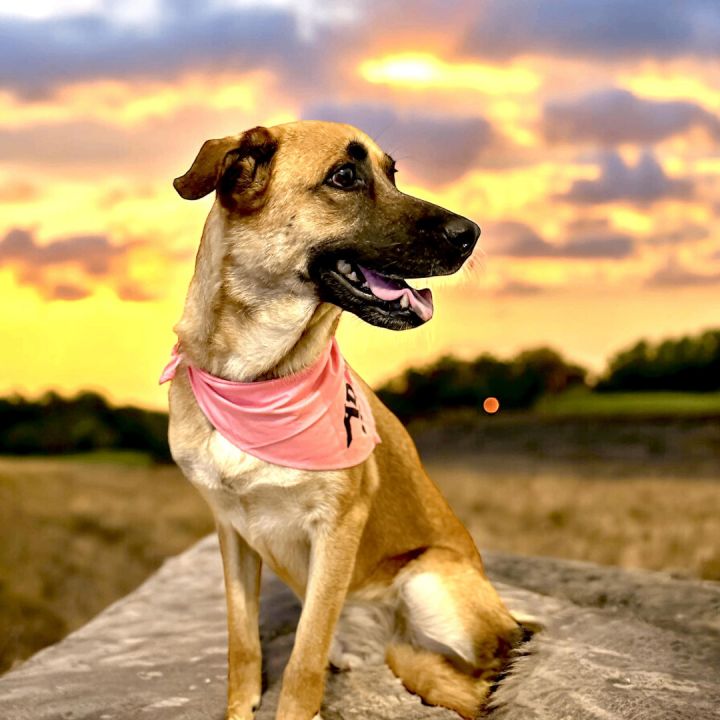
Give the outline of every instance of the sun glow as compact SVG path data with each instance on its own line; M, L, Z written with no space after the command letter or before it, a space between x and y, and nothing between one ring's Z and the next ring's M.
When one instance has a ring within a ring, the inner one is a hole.
M362 62L358 69L362 78L371 83L422 89L437 88L446 90L461 89L468 89L490 94L531 93L539 87L540 81L537 75L526 68L493 66L476 63L448 63L428 53L403 53L376 59L369 59Z
M639 72L625 72L620 74L619 81L622 86L641 96L658 100L672 100L695 101L709 108L720 109L720 90L717 85L718 79L717 72L708 77L695 65L685 68L680 68L672 70L657 68L647 68Z

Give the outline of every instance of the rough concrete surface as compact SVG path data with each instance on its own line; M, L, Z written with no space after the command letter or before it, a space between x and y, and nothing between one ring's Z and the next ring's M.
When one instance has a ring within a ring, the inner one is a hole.
M487 569L512 610L535 616L544 627L527 644L494 695L489 717L499 720L623 719L660 720L720 718L720 584L678 580L659 573L620 570L575 562L485 552ZM223 720L225 699L226 649L225 613L219 555L215 538L207 538L179 557L170 560L142 586L57 645L41 651L22 666L0 679L0 719L5 720L164 720ZM422 705L384 666L329 675L323 714L324 720L458 718L453 712ZM267 687L257 720L273 718L282 671L292 645L300 604L273 575L264 578L261 626Z

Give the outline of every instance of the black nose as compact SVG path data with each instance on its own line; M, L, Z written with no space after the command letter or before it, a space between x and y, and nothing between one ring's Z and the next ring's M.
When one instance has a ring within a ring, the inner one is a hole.
M453 217L445 224L444 233L448 241L463 252L470 252L474 247L479 237L481 231L478 225L468 219L460 217Z

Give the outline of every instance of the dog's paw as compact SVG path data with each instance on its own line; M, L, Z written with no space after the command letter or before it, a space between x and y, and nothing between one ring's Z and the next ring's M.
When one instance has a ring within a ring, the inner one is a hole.
M243 709L239 709L228 710L226 714L226 720L253 720L255 714L254 710L247 708Z
M253 698L248 702L237 702L228 707L226 714L226 720L253 720L255 712L259 707L261 699L259 695Z
M253 720L254 716L254 710L247 708L241 709L236 707L235 709L227 711L226 716L226 720Z

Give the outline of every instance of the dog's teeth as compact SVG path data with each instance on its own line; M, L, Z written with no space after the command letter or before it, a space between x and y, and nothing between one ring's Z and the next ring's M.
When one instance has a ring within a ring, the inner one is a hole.
M338 271L344 274L349 274L352 270L352 266L346 261L342 260L338 260L336 267Z
M353 272L345 273L349 280L356 282L358 281L358 277L356 272L352 271Z
M401 308L405 309L409 307L409 300L407 296L408 295L402 295L399 300L400 306Z

